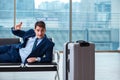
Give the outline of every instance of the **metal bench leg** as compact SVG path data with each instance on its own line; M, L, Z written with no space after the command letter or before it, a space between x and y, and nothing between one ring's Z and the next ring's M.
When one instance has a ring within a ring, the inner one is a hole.
M59 71L59 67L57 65L57 72L56 70L55 80L58 80L56 79L60 80Z

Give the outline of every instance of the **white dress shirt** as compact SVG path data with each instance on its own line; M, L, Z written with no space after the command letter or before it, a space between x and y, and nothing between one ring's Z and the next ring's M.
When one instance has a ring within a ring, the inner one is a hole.
M23 63L24 63L26 59L32 51L33 45L35 41L36 37L30 37L27 42L25 47L20 49L19 51L22 62ZM42 39L38 39L38 41L37 46L42 40Z

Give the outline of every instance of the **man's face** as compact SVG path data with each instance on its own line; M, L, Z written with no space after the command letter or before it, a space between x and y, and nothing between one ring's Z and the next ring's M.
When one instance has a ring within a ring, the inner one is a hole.
M46 30L44 28L37 26L36 27L34 30L37 38L43 38L45 34Z

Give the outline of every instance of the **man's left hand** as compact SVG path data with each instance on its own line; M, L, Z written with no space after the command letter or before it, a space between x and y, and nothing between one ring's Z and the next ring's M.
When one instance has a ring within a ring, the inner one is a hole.
M30 63L36 62L37 57L36 59L36 57L31 57L27 59L27 62Z

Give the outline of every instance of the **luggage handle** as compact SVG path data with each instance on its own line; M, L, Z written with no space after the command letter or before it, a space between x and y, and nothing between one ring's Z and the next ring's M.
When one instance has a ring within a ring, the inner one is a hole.
M79 43L81 47L87 47L91 44L86 41L82 40L78 40L78 41L75 42L78 43Z

